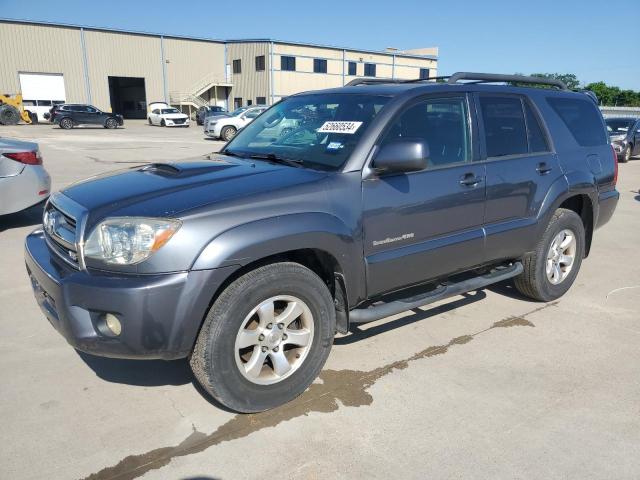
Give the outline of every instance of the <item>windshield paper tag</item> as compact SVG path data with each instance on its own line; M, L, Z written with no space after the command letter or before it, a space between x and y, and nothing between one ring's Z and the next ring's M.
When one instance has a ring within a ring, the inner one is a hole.
M327 121L316 131L319 133L334 133L351 134L355 134L358 129L362 124L364 122L353 121L355 122L345 121Z

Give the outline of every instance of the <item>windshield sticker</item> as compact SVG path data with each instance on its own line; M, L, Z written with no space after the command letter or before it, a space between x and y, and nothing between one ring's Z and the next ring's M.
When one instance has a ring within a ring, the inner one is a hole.
M327 121L316 131L319 133L334 133L351 134L355 134L363 122L339 121Z
M338 150L344 147L344 145L340 142L331 142L327 145L326 150Z

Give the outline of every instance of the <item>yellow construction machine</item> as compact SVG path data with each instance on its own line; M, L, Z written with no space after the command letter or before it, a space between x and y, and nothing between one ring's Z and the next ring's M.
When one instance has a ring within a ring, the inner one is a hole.
M32 116L29 112L24 110L22 94L10 95L4 95L0 94L0 125L16 125L21 120L28 124L32 124Z

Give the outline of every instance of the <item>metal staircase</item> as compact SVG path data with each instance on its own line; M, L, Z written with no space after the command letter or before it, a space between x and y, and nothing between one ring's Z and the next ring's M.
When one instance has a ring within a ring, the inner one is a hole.
M183 92L177 92L175 91L169 92L169 100L172 105L181 106L188 106L198 108L209 105L209 101L205 100L201 95L215 87L231 87L232 85L228 80L216 72L213 72L198 80Z

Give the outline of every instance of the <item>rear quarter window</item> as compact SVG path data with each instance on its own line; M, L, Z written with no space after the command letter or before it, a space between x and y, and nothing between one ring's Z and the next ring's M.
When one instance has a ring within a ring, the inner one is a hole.
M558 115L567 127L578 144L584 147L588 147L604 145L608 143L607 134L596 106L591 100L587 100L568 98L558 98L548 97L547 101L552 108Z

